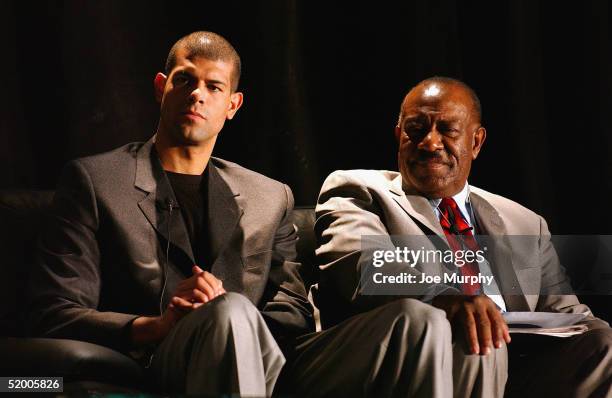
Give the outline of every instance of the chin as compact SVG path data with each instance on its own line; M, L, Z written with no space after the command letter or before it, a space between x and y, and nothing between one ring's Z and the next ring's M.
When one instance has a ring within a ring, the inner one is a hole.
M416 183L420 186L442 187L446 185L446 181L447 182L453 179L453 177L448 170L424 170L420 168L413 168L410 173L411 177L410 180Z
M448 176L435 176L429 175L425 177L418 177L414 176L411 178L411 182L413 185L416 191L431 199L440 198L445 197L450 187Z
M201 131L183 131L180 135L180 140L184 145L195 146L200 145L208 141L216 135Z

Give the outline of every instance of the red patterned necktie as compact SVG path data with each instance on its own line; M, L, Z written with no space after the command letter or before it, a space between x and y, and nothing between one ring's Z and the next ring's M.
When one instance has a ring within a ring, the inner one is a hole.
M461 251L470 250L474 252L480 250L479 246L472 233L472 229L462 216L457 204L453 198L443 198L438 207L441 214L440 223L445 234L450 247L454 252ZM474 261L470 263L466 262L463 266L459 267L460 276L478 276L479 272L478 262ZM480 283L461 283L461 289L465 295L478 295L481 291L481 287Z

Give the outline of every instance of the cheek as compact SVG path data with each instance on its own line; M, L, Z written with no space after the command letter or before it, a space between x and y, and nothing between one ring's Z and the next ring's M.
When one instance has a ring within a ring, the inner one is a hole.
M455 156L454 156L456 160L458 168L461 170L469 170L472 160L472 153L468 148L462 147L464 148L457 148L457 151Z
M170 113L178 112L180 109L179 103L178 99L173 96L169 95L165 95L167 96L164 96L163 101L161 107L163 112Z
M224 100L219 99L215 101L213 105L211 102L211 113L214 113L215 118L224 119L225 119L226 116L228 112L229 107L229 103L227 100L223 99Z
M406 135L402 135L400 139L399 148L399 152L404 155L409 153L413 151L414 147L413 143Z
M465 163L466 160L472 158L471 144L470 140L464 138L460 140L450 141L444 143L447 151L452 157L456 159L458 163Z

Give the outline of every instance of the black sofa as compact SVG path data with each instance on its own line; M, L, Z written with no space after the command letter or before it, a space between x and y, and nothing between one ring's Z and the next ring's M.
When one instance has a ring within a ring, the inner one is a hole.
M0 268L0 371L1 377L20 376L64 376L64 391L81 393L114 392L133 393L150 390L144 382L144 374L140 366L126 355L102 346L73 340L38 338L27 337L24 327L24 315L23 311L25 288L38 230L50 206L53 195L53 191L26 191L6 190L0 192L0 245L3 256ZM298 230L298 260L305 264L314 264L314 252L315 240L313 231L314 211L312 207L296 208L293 217ZM316 283L316 267L304 267L303 277L308 284Z
M26 337L23 325L24 286L28 276L28 265L32 263L34 245L39 227L51 203L53 191L18 191L0 191L0 242L3 257L0 267L0 366L0 376L63 376L65 381L64 391L135 392L148 390L142 370L138 364L128 357L105 347L78 341ZM295 209L293 222L298 228L298 259L303 265L302 274L306 284L311 285L317 282L316 262L314 257L315 239L313 231L314 211L311 206ZM612 306L609 302L609 295L588 295L580 298L600 317L608 321L612 320Z
M130 358L118 352L102 346L74 340L35 338L26 337L24 325L24 303L25 285L28 277L29 267L33 259L33 249L39 228L51 203L53 191L1 191L0 196L0 242L3 256L0 271L3 275L0 279L0 366L0 376L7 377L15 376L64 377L64 391L115 392L133 392L146 387L143 383L144 375L140 366Z

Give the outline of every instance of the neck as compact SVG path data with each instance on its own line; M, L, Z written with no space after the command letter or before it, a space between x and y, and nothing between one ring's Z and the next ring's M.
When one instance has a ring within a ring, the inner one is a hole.
M464 188L468 182L463 182L463 184L458 187L449 187L442 190L430 191L425 191L419 190L415 187L408 184L406 179L402 178L402 188L405 193L409 195L417 195L422 196L430 200L440 199L453 197L457 194L461 192Z
M179 145L168 141L165 134L161 134L158 130L155 143L155 147L159 156L162 167L166 171L183 174L199 175L203 173L207 165L212 153L216 139L216 135L209 140L198 145Z

